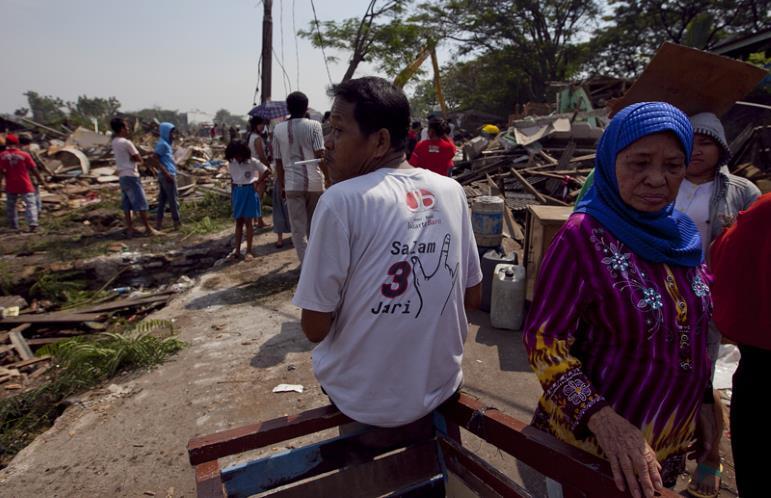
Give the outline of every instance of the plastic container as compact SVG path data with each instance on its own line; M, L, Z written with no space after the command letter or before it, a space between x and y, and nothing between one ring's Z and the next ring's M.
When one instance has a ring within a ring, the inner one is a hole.
M490 247L492 248L500 246L502 239L504 210L505 206L502 198L495 196L481 196L476 198L472 206L472 227L478 247Z
M482 297L480 307L481 311L490 312L491 306L492 284L496 266L502 263L509 264L517 264L517 254L506 255L502 248L496 249L485 249L485 252L481 254L480 259L482 273L483 277L482 284Z
M507 264L498 264L495 269L492 288L490 319L493 327L501 329L514 330L520 330L523 324L526 283L525 269L523 266Z

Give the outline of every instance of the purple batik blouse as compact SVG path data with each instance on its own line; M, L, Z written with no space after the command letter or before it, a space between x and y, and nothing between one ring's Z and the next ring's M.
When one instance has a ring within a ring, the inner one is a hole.
M577 213L571 216L555 237L543 259L537 280L533 302L524 331L524 341L530 362L544 389L533 421L533 425L598 456L603 456L595 438L585 427L589 417L604 406L608 406L641 430L667 471L668 464L680 461L692 439L697 415L707 384L710 366L707 354L707 328L711 312L711 300L705 267L683 267L651 262L634 253L590 215Z

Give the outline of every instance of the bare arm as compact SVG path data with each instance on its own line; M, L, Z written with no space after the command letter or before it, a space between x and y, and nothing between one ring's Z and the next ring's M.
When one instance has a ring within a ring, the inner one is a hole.
M481 304L482 290L481 283L477 284L477 285L470 287L465 290L464 299L464 306L467 311L475 310L479 308Z
M138 164L143 164L143 160L141 156L138 154L132 154L130 157L131 161Z
M314 153L315 158L320 159L319 167L322 172L324 176L325 188L329 188L331 184L331 179L329 175L328 169L323 158L324 158L324 150L315 150Z
M320 342L328 335L333 319L333 313L329 312L320 312L304 309L303 308L301 316L301 325L304 333L308 340L314 343Z
M270 164L267 157L263 143L262 138L255 139L255 150L257 154L257 158L270 169Z

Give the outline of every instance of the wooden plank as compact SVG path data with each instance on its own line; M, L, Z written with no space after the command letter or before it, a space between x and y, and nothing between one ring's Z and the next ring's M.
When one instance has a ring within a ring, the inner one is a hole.
M214 461L206 462L195 466L195 475L197 496L200 498L224 498L227 496L223 485L221 479L219 463L215 460Z
M412 433L390 429L362 429L355 432L303 447L281 451L253 461L231 466L222 470L222 478L229 496L250 496L351 465L373 460L377 457L394 450L417 443ZM430 439L434 435L428 432L423 440Z
M45 314L35 314L21 315L17 317L8 317L0 320L0 325L7 324L15 325L18 324L53 324L76 323L80 323L92 321L99 321L103 315L95 313L82 314L62 313L47 313Z
M190 461L193 466L223 457L262 447L352 422L349 418L332 405L306 411L299 414L278 418L191 439L187 447Z
M510 171L512 174L528 192L535 196L537 200L543 204L547 204L548 202L546 198L536 189L514 168L510 168Z
M330 474L271 494L269 498L347 497L366 497L381 496L409 486L423 483L442 473L438 463L434 441L428 441L356 466L344 468L339 472Z
M443 475L439 474L428 480L420 483L411 485L406 488L403 488L386 495L382 498L445 498L452 495L447 494Z
M466 394L461 394L457 403L441 405L440 411L451 421L464 427L489 443L494 445L541 473L561 483L567 487L582 491L588 496L601 496L605 498L623 498L629 496L615 487L608 462L559 440L520 421L491 408ZM665 490L659 494L665 498L675 498L679 496L671 491Z
M568 144L566 148L562 153L557 166L560 170L566 168L569 164L572 157L575 152L577 146L575 141L571 140Z
M473 490L477 492L482 496L493 496L505 498L533 498L528 492L488 463L450 439L442 435L438 435L437 437L444 463L450 471L457 475Z
M0 343L4 343L9 341L9 337L10 333L11 332L15 331L21 333L23 332L31 326L28 324L23 324L7 332L0 332Z
M19 369L42 362L51 360L51 355L44 355L46 356L36 357L18 362L13 363L5 366L9 368L14 368Z
M29 346L20 332L16 330L12 330L9 334L9 338L14 347L23 361L34 359L34 355Z
M97 313L113 311L121 309L155 303L168 301L171 296L167 294L162 296L155 296L143 298L129 299L125 299L99 305L76 309L71 311L72 313L79 314Z

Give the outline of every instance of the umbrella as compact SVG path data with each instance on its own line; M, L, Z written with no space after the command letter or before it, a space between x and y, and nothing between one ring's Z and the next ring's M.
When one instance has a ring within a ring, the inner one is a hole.
M289 113L285 101L268 101L254 107L249 113L250 116L257 116L269 120L285 117Z

